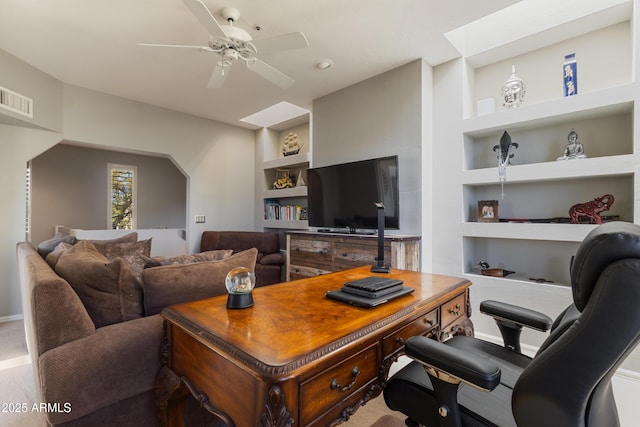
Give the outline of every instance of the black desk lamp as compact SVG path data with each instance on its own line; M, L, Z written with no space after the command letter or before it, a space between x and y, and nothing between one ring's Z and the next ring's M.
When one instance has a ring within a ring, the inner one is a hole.
M384 237L385 219L384 204L381 202L376 202L375 205L378 209L378 255L376 259L376 264L372 266L371 271L377 273L390 273L390 267L384 265Z

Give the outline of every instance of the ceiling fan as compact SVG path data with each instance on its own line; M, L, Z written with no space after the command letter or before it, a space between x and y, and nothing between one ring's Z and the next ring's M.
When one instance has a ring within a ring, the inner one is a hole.
M240 16L239 10L231 7L225 7L219 12L229 24L223 25L219 24L202 0L182 0L198 20L209 32L209 41L207 46L172 45L139 43L142 46L180 48L197 49L203 52L214 52L220 56L207 85L208 88L218 88L222 86L234 62L240 59L245 62L247 68L283 89L288 88L294 83L293 79L260 59L255 55L265 52L308 47L307 39L302 32L295 32L254 41L247 31L232 25Z

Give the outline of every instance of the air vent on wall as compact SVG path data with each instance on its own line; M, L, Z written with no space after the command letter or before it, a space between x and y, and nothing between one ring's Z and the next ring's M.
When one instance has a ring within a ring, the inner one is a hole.
M1 86L0 87L0 107L33 119L33 100L27 97L10 90Z

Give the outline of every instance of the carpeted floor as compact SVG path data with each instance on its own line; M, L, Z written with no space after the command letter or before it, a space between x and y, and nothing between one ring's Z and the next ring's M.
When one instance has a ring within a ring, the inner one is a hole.
M22 320L21 321L0 322L0 366L0 419L0 427L43 427L47 425L41 414L32 410L38 402L31 362L27 351ZM401 414L390 411L386 406L382 397L380 396L359 409L348 422L341 424L347 427L405 427L404 418Z
M36 392L31 360L28 354L22 321L11 321L9 322L0 322L0 371L0 426L7 427L42 427L46 424L41 414L34 410L34 404L39 403Z

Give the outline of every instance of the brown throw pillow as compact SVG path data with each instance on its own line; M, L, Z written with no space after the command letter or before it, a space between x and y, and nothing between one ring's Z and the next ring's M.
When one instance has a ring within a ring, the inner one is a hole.
M114 242L102 243L104 242L93 243L97 251L105 256L109 261L120 257L127 264L133 274L140 280L142 271L145 267L147 257L150 255L152 238L143 241L125 242Z
M57 263L60 256L70 248L74 245L64 242L60 242L55 248L55 249L46 256L45 260L50 267L55 270L55 266Z
M127 243L136 242L138 239L138 232L131 232L116 238L112 239L104 240L86 239L88 242L96 244L96 243L100 244L117 243Z
M192 254L188 254L171 257L165 257L159 256L147 258L145 268L156 267L166 265L171 265L188 264L198 262L213 261L227 258L232 255L233 251L231 249L227 250L215 250Z
M150 256L151 246L151 238L143 241L107 243L97 242L92 242L98 252L102 254L110 260L127 255L141 255Z
M56 266L56 273L66 280L77 293L97 328L108 325L138 318L143 317L142 291L141 284L121 257L110 260L96 250L95 245L88 241L81 241L61 255Z
M147 316L158 313L164 308L170 305L185 302L226 294L225 279L228 272L232 269L238 267L245 267L254 272L258 250L253 248L236 254L222 260L201 262L187 264L162 266L145 269L142 274L145 312Z

